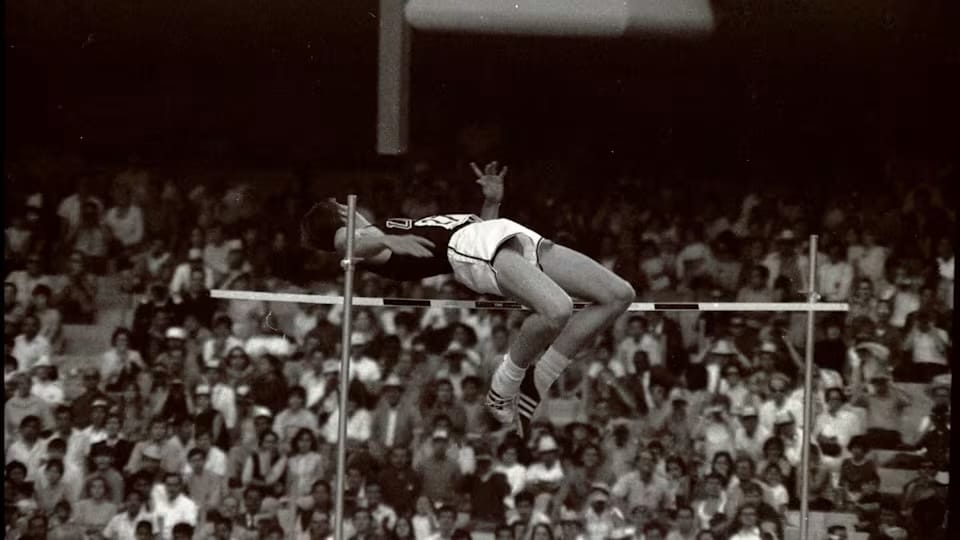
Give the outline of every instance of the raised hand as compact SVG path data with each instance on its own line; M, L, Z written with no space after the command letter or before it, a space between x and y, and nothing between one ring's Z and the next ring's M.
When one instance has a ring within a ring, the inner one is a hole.
M484 166L482 170L478 167L476 163L471 162L470 166L477 178L476 182L482 186L484 196L486 200L498 203L502 201L504 186L504 178L509 168L505 166L498 171L498 162L494 161Z
M435 247L434 243L423 237L415 235L388 235L384 237L384 243L393 253L401 255L408 255L421 258L426 258L434 256L431 249Z

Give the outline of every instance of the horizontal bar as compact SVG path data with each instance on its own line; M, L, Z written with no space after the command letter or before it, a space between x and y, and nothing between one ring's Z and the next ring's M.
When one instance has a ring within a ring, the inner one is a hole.
M627 311L659 311L768 312L846 312L850 307L845 303L708 303L652 303L634 302ZM461 308L483 310L517 310L526 308L517 302L505 301L432 299L379 298L371 297L353 297L352 305L367 307ZM304 294L225 290L211 290L211 296L218 299L336 305L343 304L343 297ZM591 304L578 302L574 304L575 309L581 309Z

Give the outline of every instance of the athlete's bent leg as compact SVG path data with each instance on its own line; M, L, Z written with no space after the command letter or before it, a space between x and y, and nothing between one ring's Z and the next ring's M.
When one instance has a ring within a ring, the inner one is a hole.
M498 420L510 423L515 417L514 402L527 368L548 345L556 340L561 331L568 325L572 315L572 302L568 294L546 274L524 257L520 251L519 240L510 240L494 257L493 266L497 275L497 282L504 295L516 300L535 312L527 318L504 360L494 373L487 399L487 406Z
M540 401L546 397L550 388L579 352L629 308L630 303L635 299L635 292L630 284L592 259L578 252L560 245L550 243L545 245L541 253L540 261L545 273L568 293L594 303L572 316L568 324L538 362L532 373L528 373L522 382L518 399L521 433L526 431Z

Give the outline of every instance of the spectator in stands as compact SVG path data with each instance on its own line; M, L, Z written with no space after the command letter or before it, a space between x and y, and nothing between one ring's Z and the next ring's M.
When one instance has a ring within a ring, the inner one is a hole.
M49 286L41 284L35 287L33 291L30 312L37 316L40 326L39 335L45 337L51 345L51 349L54 353L58 353L62 352L64 344L63 336L61 330L62 315L58 308L51 304L53 293Z
M52 352L51 344L47 338L40 334L40 322L37 316L32 314L28 314L23 318L23 322L21 326L21 333L16 336L13 350L11 354L16 358L21 369L29 372L37 361L44 356L49 356Z
M131 334L128 329L120 327L115 330L111 337L111 348L102 355L100 367L100 380L104 385L104 390L113 393L120 393L128 383L137 381L140 374L146 370L146 366L139 352L130 348Z
M94 274L103 275L106 270L107 259L113 239L108 228L104 225L101 213L103 208L90 200L82 202L80 224L66 238L65 244L71 251L83 254L86 263Z
M852 266L846 259L846 248L839 242L835 241L827 244L826 248L825 259L819 266L817 273L817 279L818 289L826 301L837 302L845 302L850 296L854 275L854 270Z
M203 272L203 289L213 289L215 285L216 281L214 270L204 262L203 253L200 249L190 249L188 253L187 261L176 266L169 285L169 294L179 297L187 291L191 282L191 275L194 271Z
M22 324L22 320L27 311L26 306L17 300L17 287L12 281L7 281L4 286L5 322L5 326L10 327L18 327Z
M87 257L82 251L74 251L69 258L66 282L60 290L56 303L62 311L64 324L94 324L96 312L97 285L95 276L87 270Z
M866 408L867 413L866 430L866 443L870 448L897 449L902 443L902 438L900 432L900 420L903 412L911 403L908 397L900 390L891 384L890 374L880 373L871 380L875 389L875 393L866 393L863 385L856 386L851 401L853 405Z
M129 253L139 245L143 239L144 229L143 213L139 206L133 204L129 188L121 186L115 190L114 205L105 213L104 222L110 232L110 236L117 241L124 250Z
M930 313L926 311L919 311L914 319L914 324L908 327L906 336L902 347L912 364L911 369L919 372L920 381L925 382L948 370L947 353L951 345L949 336L946 331L933 325L933 319Z
M34 376L31 391L32 394L42 399L52 407L56 406L64 402L65 396L62 384L58 376L57 369L51 362L49 356L43 356L33 365L32 372Z
M53 281L51 277L43 273L42 260L40 253L33 252L26 256L25 269L12 271L7 277L6 282L13 286L14 290L8 290L5 284L5 297L12 293L12 298L5 301L5 306L9 306L13 300L23 308L27 307L31 300L32 291L39 285L45 285L52 288Z
M812 435L824 457L824 465L833 470L838 470L846 448L853 437L861 434L860 421L856 414L845 408L845 397L841 388L833 387L826 390L827 407L825 411L819 414L815 420Z
M859 499L863 484L869 479L877 475L876 462L867 458L867 453L869 449L867 441L863 436L855 436L849 441L848 450L851 456L843 460L840 468L839 487L848 500L855 501Z

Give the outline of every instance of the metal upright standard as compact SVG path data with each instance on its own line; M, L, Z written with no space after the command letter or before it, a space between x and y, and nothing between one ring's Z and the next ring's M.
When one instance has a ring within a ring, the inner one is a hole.
M800 520L800 540L809 540L809 476L810 450L812 427L812 407L814 396L812 380L812 372L815 340L814 335L815 328L814 323L815 313L814 304L820 299L816 291L816 282L818 243L818 236L812 234L810 238L809 255L809 267L807 301L810 307L807 313L806 339L805 348L803 421L801 459L801 490L800 497L801 501Z
M345 257L341 262L345 275L343 306L342 345L342 360L340 373L338 421L337 464L335 508L335 540L343 540L344 499L347 419L346 411L347 407L347 394L349 389L350 347L352 316L353 279L355 269L354 248L355 216L357 195L348 195L348 204L347 235Z

